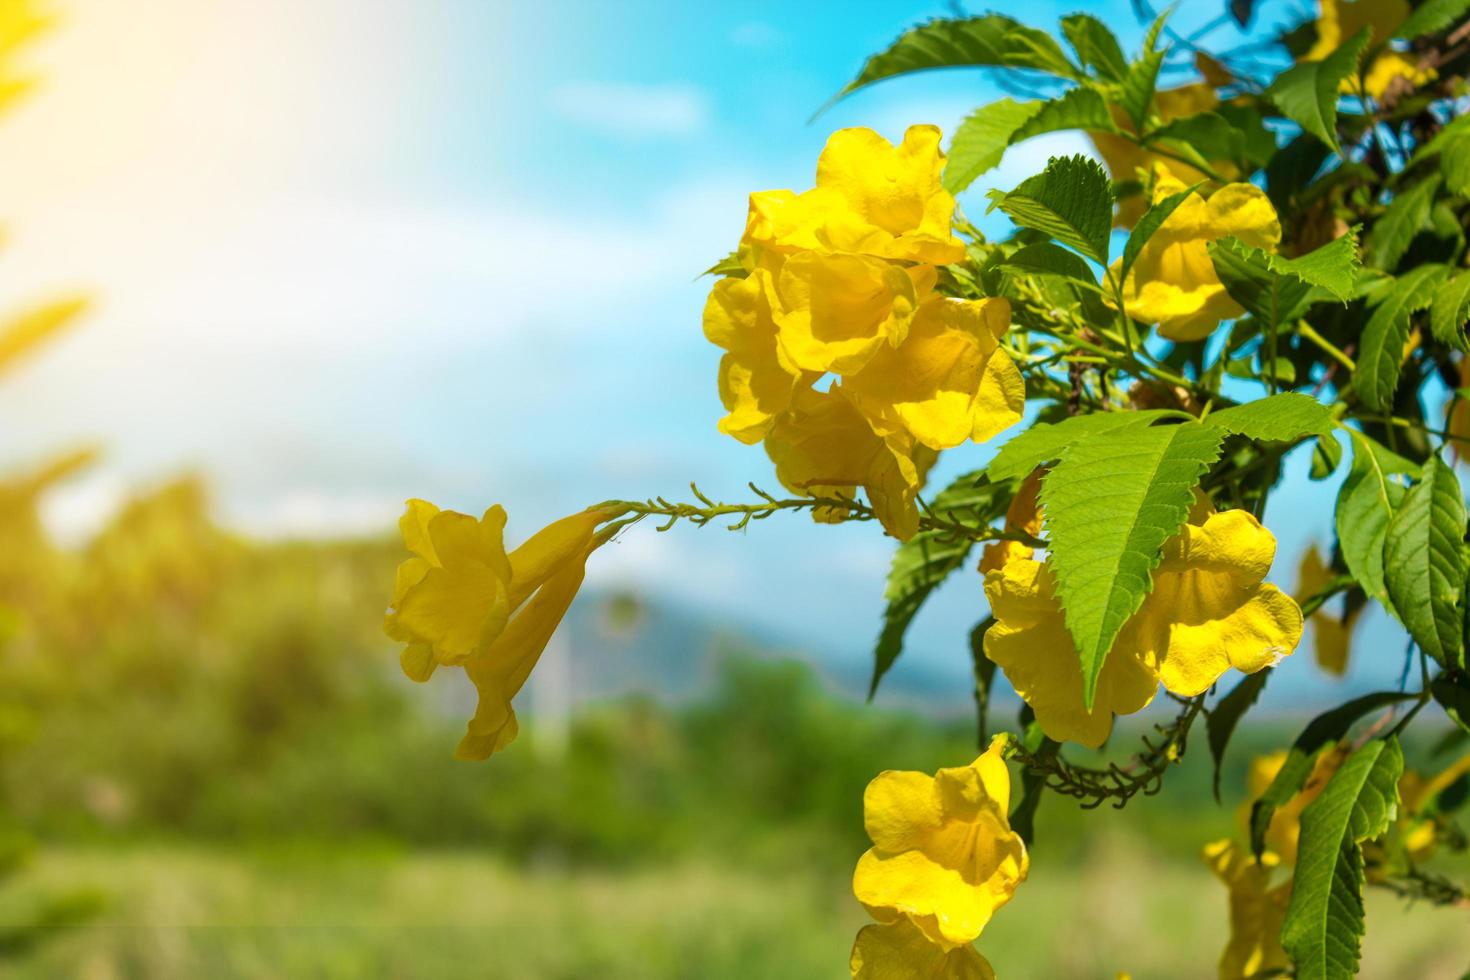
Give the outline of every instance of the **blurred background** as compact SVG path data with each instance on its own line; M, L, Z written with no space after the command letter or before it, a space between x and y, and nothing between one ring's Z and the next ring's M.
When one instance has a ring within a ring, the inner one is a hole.
M863 704L891 544L871 526L819 527L792 516L741 533L641 527L595 555L587 587L523 696L523 738L485 765L451 760L473 692L403 680L380 618L400 549L393 523L409 495L473 513L506 503L512 540L599 499L681 493L691 479L716 498L773 480L765 455L717 434L716 351L700 335L705 269L735 244L751 189L807 186L829 131L864 124L896 140L910 122L952 128L975 106L1006 94L979 72L940 72L874 87L809 120L876 49L949 5L394 0L56 0L57 23L23 52L37 85L0 120L0 309L88 295L90 308L43 349L0 376L0 912L0 961L13 977L840 977L861 913L847 880L862 849L861 788L878 770L963 764L974 751L968 631L983 612L978 578L957 576L924 611L874 704ZM1162 795L1094 814L1049 796L1039 815L1032 879L985 934L984 950L1005 976L1210 977L1226 934L1225 894L1196 855L1203 841L1232 832L1251 754L1286 744L1314 709L1399 681L1405 657L1399 632L1368 611L1342 678L1317 667L1308 641L1279 671L1227 761L1225 805L1212 801L1208 753L1192 752ZM1398 901L1372 894L1365 976L1456 977L1470 961L1457 911L1407 917ZM1273 578L1290 591L1308 545L1329 545L1336 480L1310 484L1300 457L1266 513L1281 542ZM1025 143L960 199L984 230L1003 233L1001 215L983 216L985 189L1012 186L1057 154L1093 151L1066 133ZM1079 6L1100 14L1131 50L1144 33L1132 6L1118 3L1030 3L1012 14L1045 29ZM1261 5L1254 36L1313 16L1309 4ZM931 484L985 463L989 448L951 450ZM1194 3L1175 15L1181 31L1215 20L1224 4ZM1119 727L1125 754L1156 716ZM1005 694L994 711L1006 723L1018 702Z

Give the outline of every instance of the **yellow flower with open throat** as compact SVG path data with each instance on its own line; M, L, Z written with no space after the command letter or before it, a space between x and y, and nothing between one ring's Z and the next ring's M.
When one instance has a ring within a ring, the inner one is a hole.
M1017 558L986 574L985 589L996 622L984 636L984 654L1001 668L1049 738L1097 747L1108 737L1115 715L1135 713L1151 702L1160 683L1177 695L1190 698L1205 691L1232 667L1249 674L1278 662L1296 647L1302 631L1302 614L1295 601L1264 580L1274 557L1275 539L1250 513L1239 509L1216 514L1201 493L1181 533L1165 543L1150 593L1119 633L1099 675L1092 711L1084 709L1081 667L1056 596L1051 570L1045 563Z
M1160 334L1168 339L1186 341L1204 339L1224 320L1240 316L1245 310L1225 292L1208 253L1208 244L1233 235L1248 245L1273 252L1281 239L1281 227L1275 209L1263 191L1249 183L1230 183L1216 190L1207 200L1193 192L1168 217L1140 251L1121 290L1127 314L1140 322L1157 325ZM1171 175L1161 175L1155 184L1154 202L1184 190L1186 185ZM1121 259L1109 271L1116 278Z
M1002 755L1008 736L993 738L989 749L968 766L940 769L934 776L912 771L885 771L869 783L864 795L864 823L874 846L860 858L853 879L854 894L876 919L887 924L906 917L929 941L946 950L970 944L980 934L996 909L1008 902L1028 873L1029 860L1024 843L1009 825L1010 778Z
M954 263L964 259L964 245L952 234L951 223L956 201L940 182L944 166L940 129L931 125L911 125L897 148L869 128L840 129L831 136L818 161L815 189L799 194L787 190L752 193L743 246L789 254L817 250L920 263Z
M995 980L995 973L986 959L969 944L949 949L933 944L908 918L898 918L891 922L866 926L858 932L850 957L850 970L853 980Z
M519 729L511 702L527 679L581 585L588 555L609 538L597 529L619 513L603 509L589 509L552 523L508 554L503 545L506 512L496 504L480 518L441 509L423 500L411 500L399 525L412 556L400 564L385 625L388 635L407 644L400 658L405 673L414 680L426 681L438 666L462 665L479 693L479 704L455 755L468 759L482 759L508 745Z

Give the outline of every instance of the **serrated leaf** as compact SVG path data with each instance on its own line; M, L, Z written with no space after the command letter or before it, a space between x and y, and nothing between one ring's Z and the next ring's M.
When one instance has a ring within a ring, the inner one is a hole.
M1385 271L1393 271L1415 237L1429 219L1434 197L1442 181L1439 175L1431 175L1403 192L1397 194L1373 225L1370 240L1370 254L1373 264Z
M1276 326L1299 317L1313 301L1329 297L1345 303L1353 294L1361 268L1357 250L1357 225L1345 234L1305 255L1292 259L1265 252L1231 236L1207 246L1218 276L1229 294L1250 313L1267 324Z
M1453 25L1470 11L1470 0L1427 0L1416 8L1399 26L1393 36L1397 38L1412 40L1425 35L1436 33Z
M1221 769L1225 752L1231 737L1241 718L1257 700L1274 668L1268 667L1251 674L1247 675L1226 695L1218 701L1207 717L1206 723L1208 740L1214 765L1213 778L1213 791L1217 804L1220 800Z
M1300 63L1280 74L1266 91L1266 96L1289 118L1337 152L1341 152L1336 130L1338 92L1341 82L1354 75L1372 33L1366 26L1322 61Z
M1061 28L1081 64L1094 70L1098 77L1114 82L1121 81L1128 69L1127 61L1115 36L1102 21L1088 14L1078 13L1064 17L1061 21Z
M1111 232L1113 198L1109 178L1097 161L1078 155L1069 157L1052 158L1043 172L1027 179L1010 192L990 191L992 209L999 207L1018 225L1043 232L1103 265L1107 265L1108 245Z
M1018 250L1003 261L1002 265L1037 273L1056 275L1078 280L1095 285L1097 280L1090 266L1078 255L1051 242L1035 242Z
M1246 132L1234 125L1218 112L1211 110L1173 120L1149 133L1149 142L1170 141L1206 160L1245 161L1246 155Z
M1117 100L1139 131L1142 131L1153 99L1159 72L1167 52L1157 48L1157 42L1168 14L1167 12L1154 20L1145 36L1143 49L1138 60L1129 65L1128 69L1120 84Z
M1117 633L1138 608L1152 587L1151 574L1160 560L1162 545L1179 531L1194 500L1193 489L1219 455L1225 431L1192 421L1177 425L1118 429L1071 444L1043 481L1040 495L1049 545L1048 561L1056 579L1056 592L1082 667L1084 705L1091 711L1099 674Z
M1046 133L1071 129L1115 131L1116 125L1101 94L1093 89L1079 86L1058 98L1041 103L1041 109L1016 130L1011 140L1013 144Z
M1143 248L1166 220L1201 184L1197 184L1169 196L1151 205L1134 225L1126 242L1118 273L1118 281L1126 283L1128 275Z
M1002 67L1035 69L1068 78L1078 78L1078 73L1054 39L1046 32L1025 26L1008 17L996 13L966 18L936 19L909 29L882 52L870 57L857 77L835 97L834 101L875 82L911 72L954 67Z
M1414 641L1441 666L1453 667L1462 661L1464 614L1461 601L1467 583L1464 550L1467 516L1461 489L1453 470L1434 456L1424 466L1421 479L1409 489L1387 526L1384 550L1385 579L1390 598Z
M1470 345L1466 341L1465 326L1470 320L1470 271L1463 271L1440 286L1436 292L1431 304L1431 331L1436 340L1463 352L1470 351Z
M1304 729L1289 749L1285 760L1265 792L1252 805L1250 817L1250 841L1253 854L1260 856L1264 851L1265 837L1276 810L1297 794L1306 783L1313 770L1316 758L1322 751L1338 743L1355 723L1368 713L1413 698L1412 694L1387 690L1365 695L1318 715Z
M886 604L881 631L874 650L874 669L868 698L873 697L882 678L901 654L907 629L930 594L951 574L964 566L973 544L971 539L928 531L922 531L897 547L892 560L884 596ZM977 527L984 526L1002 514L1009 502L1011 491L1005 484L976 483L979 473L970 473L960 477L933 499L931 506L950 515L952 519Z
M1403 364L1405 345L1410 334L1412 314L1431 306L1437 287L1449 271L1443 265L1417 266L1396 279L1373 310L1364 328L1352 383L1364 405L1373 412L1390 413Z
M1314 286L1293 275L1284 275L1272 269L1265 253L1232 236L1208 243L1207 250L1217 276L1230 297L1264 325L1274 328L1299 317L1311 302Z
M1364 924L1362 899L1363 871L1359 842L1384 834L1397 814L1398 782L1403 772L1403 754L1396 738L1367 743L1348 757L1320 795L1302 812L1300 841L1292 891L1281 932L1281 943L1293 960L1297 980L1337 980L1356 976Z
M1327 435L1332 431L1334 419L1331 409L1305 394L1288 392L1274 395L1245 404L1228 408L1212 413L1204 419L1204 424L1219 427L1228 432L1257 440L1276 442L1291 442L1309 435Z
M1349 571L1369 596L1378 599L1385 608L1397 615L1388 594L1384 578L1383 547L1388 523L1407 491L1401 484L1390 479L1391 474L1417 475L1418 467L1355 431L1350 431L1353 461L1338 495L1335 510L1335 524L1341 553Z
M973 181L999 164L1016 130L1047 104L1039 101L1018 102L1008 97L978 109L963 121L953 134L942 178L943 186L954 195L967 188Z
M1071 417L1056 423L1037 423L1012 438L1002 446L985 471L991 481L1001 482L1026 476L1038 466L1058 459L1065 449L1076 442L1125 428L1148 425L1167 414L1158 410L1131 412L1103 412Z

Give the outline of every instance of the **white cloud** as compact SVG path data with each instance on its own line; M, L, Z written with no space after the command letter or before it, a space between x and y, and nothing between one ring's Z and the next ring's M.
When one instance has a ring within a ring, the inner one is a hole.
M697 134L705 128L710 116L707 96L696 87L681 83L648 84L587 81L577 81L558 86L549 95L551 106L564 117L589 128L623 138L658 137L683 137Z

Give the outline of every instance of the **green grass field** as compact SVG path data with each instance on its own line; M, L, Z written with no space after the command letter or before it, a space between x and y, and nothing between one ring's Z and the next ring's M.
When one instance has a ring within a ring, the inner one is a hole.
M427 854L392 850L252 849L139 846L126 849L50 849L28 878L27 888L61 887L83 880L110 893L113 907L94 924L60 935L5 975L25 980L59 978L321 978L325 980L484 978L515 980L790 978L843 978L847 946L864 919L840 876L797 865L787 872L741 870L739 853L620 871L580 869L552 864L522 870L472 852ZM1213 977L1226 917L1224 893L1202 866L1152 859L1135 838L1107 836L1097 841L1086 859L1065 864L1038 853L1032 878L980 942L1002 978L1110 978L1126 968L1136 980ZM1396 898L1372 892L1363 977L1454 980L1470 965L1470 940L1461 910L1427 910L1409 916Z

